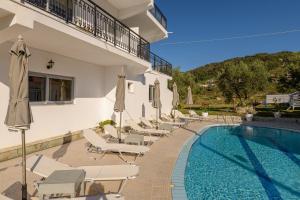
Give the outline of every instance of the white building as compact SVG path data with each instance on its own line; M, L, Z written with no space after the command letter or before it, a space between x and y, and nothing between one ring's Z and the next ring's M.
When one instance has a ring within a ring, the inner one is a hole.
M28 45L32 55L29 61L30 75L29 79L30 87L30 98L34 121L26 137L28 143L35 142L63 135L67 133L94 127L101 121L109 119L117 120L118 116L113 110L117 77L124 65L125 67L127 88L126 93L126 110L123 115L125 120L129 118L137 119L143 115L149 117L156 113L151 103L152 86L156 78L160 81L161 87L162 112L170 114L172 94L167 85L172 66L166 61L150 52L150 43L167 37L166 19L152 0L16 0L1 0L0 7L0 130L1 137L0 142L0 151L9 148L20 145L20 134L10 133L4 123L9 97L8 74L10 58L9 50L20 33Z

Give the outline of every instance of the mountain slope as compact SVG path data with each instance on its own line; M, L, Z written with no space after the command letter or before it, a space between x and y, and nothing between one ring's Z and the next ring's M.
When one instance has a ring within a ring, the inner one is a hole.
M292 87L287 88L285 87L279 87L280 79L289 77L289 71L288 71L291 66L296 67L300 70L300 52L280 52L271 54L266 53L262 53L250 56L240 57L235 58L226 60L222 62L208 64L191 70L186 72L182 72L178 69L174 69L173 75L173 79L170 83L170 87L174 80L178 85L178 89L181 99L184 100L186 96L187 87L191 86L193 91L195 102L196 104L200 104L205 99L210 99L210 101L214 101L222 97L222 93L219 90L217 86L217 79L219 75L225 67L229 67L233 64L243 62L249 66L255 66L258 62L265 67L269 75L268 80L269 84L265 91L259 93L255 95L261 99L265 98L265 94L280 93L288 93L297 90L296 88ZM219 103L222 101L218 101Z
M272 77L276 78L287 73L287 69L289 65L294 64L299 65L300 57L300 52L281 52L277 53L271 54L266 53L262 53L251 56L239 57L223 61L224 62L213 63L198 67L187 72L193 75L195 82L204 82L211 79L216 79L219 73L226 65L230 65L230 63L238 62L242 61L248 64L258 61L262 62L263 64L270 73Z

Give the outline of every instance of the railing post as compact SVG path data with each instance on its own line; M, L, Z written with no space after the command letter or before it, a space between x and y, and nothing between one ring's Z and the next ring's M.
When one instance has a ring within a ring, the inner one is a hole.
M47 0L46 3L46 11L50 11L50 7L49 9L50 5L49 7L50 2L49 1L51 0Z
M129 31L128 38L129 36L128 43L128 51L130 54L131 50L131 43L130 45L131 41L131 31L129 27Z
M138 57L142 58L145 56L142 56L142 48L141 43L141 39L139 36L139 47L138 52L139 50L138 55Z
M69 0L66 0L66 23L70 22L69 21Z
M116 20L112 21L114 22L114 46L116 46L116 41L117 37L116 39L116 33L117 29Z
M94 35L96 38L97 34L97 7L95 3L94 8Z

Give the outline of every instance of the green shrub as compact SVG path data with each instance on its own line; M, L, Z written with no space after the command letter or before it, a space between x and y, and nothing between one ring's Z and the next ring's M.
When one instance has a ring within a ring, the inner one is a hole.
M99 122L98 126L102 131L104 127L106 125L110 125L114 126L116 123L112 120L105 120L100 122Z

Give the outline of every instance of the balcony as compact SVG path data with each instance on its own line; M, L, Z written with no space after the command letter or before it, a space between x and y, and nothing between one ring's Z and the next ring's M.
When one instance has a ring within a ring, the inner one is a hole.
M146 61L151 62L152 66L152 69L168 75L172 75L172 65L168 62L151 52L150 51L150 43L144 39L128 27L105 11L92 1L88 0L24 0L24 2L28 3L53 15L64 20L68 24L72 25L90 35L108 43L130 54L138 57Z
M165 60L155 54L151 52L150 55L150 61L152 65L152 69L159 72L163 73L169 76L172 76L172 64L171 64Z
M167 30L167 19L159 8L155 3L154 6L151 10L150 8L150 12L163 27Z
M150 61L150 46L149 42L144 39L132 30L100 7L95 3L89 0L24 0L24 2L28 3L43 10L64 20L68 23L73 25L82 30L120 49L147 61Z

